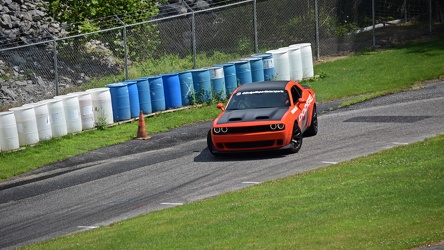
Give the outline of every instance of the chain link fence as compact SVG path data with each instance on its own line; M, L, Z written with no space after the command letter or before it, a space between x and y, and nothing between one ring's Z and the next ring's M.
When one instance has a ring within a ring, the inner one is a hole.
M128 25L117 16L103 29L97 32L62 38L57 38L39 43L11 48L0 48L0 106L4 110L10 107L53 97L72 87L77 87L94 80L102 79L103 85L134 76L132 69L147 61L154 61L163 57L172 55L189 60L188 69L210 66L199 60L199 54L210 56L220 53L232 54L241 57L301 42L312 44L315 60L328 56L334 56L370 47L396 43L408 38L431 32L433 23L442 23L442 10L437 1L427 0L374 0L370 1L358 0L349 1L313 0L245 0L194 12L188 5L188 13L173 16L159 17L135 24ZM171 72L154 72L147 64L142 72L146 75Z

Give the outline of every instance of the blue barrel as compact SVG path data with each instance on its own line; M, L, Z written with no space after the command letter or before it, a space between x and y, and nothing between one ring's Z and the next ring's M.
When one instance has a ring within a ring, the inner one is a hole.
M225 63L221 64L216 64L213 66L219 67L223 67L224 73L225 83L226 93L228 96L231 95L238 86L237 81L235 65L232 63Z
M188 71L184 71L186 72L181 72L179 73L179 77L181 93L182 101L182 105L185 106L192 104L192 103L194 99L194 91L192 73Z
M129 96L130 104L131 118L135 118L139 116L140 112L140 107L139 96L138 92L137 81L135 80L127 80L123 83L126 83L128 87Z
M215 67L209 67L210 77L212 88L213 97L217 100L225 100L226 98L226 92L225 83L224 72L223 67L213 66Z
M255 82L260 82L264 81L264 73L263 62L262 58L258 57L250 57L246 58L242 58L241 60L244 61L249 61L251 69L252 81Z
M147 114L152 113L151 98L150 93L150 89L149 85L148 78L144 77L137 79L137 85L139 98L140 108L144 114Z
M128 87L126 83L114 83L106 85L110 90L111 97L111 101L113 113L113 118L115 122L127 120L131 119L130 101Z
M274 80L275 72L274 63L273 58L271 53L263 53L261 54L253 54L252 57L258 57L262 58L263 64L264 75L264 79L265 81L269 81Z
M194 86L196 102L198 103L202 103L212 99L212 93L211 86L210 73L208 69L197 69L189 71L192 73L193 81L193 86Z
M252 83L251 67L249 61L235 61L234 63L236 71L237 80L240 85Z
M182 102L180 86L180 82L179 78L178 73L169 73L171 74L166 74L162 75L163 85L164 83L164 89L165 101L166 109L174 108L178 108L182 106Z
M149 86L150 88L151 100L152 110L153 112L166 110L165 109L165 99L163 83L162 76L159 75L155 76L148 77Z

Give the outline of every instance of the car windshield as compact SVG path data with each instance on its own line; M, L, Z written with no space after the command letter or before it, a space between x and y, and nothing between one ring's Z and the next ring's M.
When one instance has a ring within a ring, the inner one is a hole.
M240 91L233 95L230 101L227 105L227 110L252 109L264 108L285 107L289 107L289 99L287 91L283 90L261 90L259 91L246 91L242 92Z

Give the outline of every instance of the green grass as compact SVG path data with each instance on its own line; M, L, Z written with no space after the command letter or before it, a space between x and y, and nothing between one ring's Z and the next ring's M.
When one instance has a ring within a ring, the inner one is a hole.
M427 80L444 78L444 34L414 42L383 51L363 51L354 56L331 62L321 63L315 66L315 73L321 76L304 82L315 90L317 101L322 102L347 98L346 105L351 103L410 88L416 84ZM55 139L15 152L0 152L0 181L11 177L89 150L130 140L136 135L138 123L134 122L109 128L104 131L89 131L78 135ZM146 120L148 132L163 131L186 124L204 120L212 120L219 112L214 105L200 107L200 108L159 115ZM186 68L191 69L190 58L182 59L176 56L170 56L158 61L150 61L143 65L135 65L130 74L131 78L175 71ZM226 55L217 52L211 55L199 55L200 66L210 65L233 60L235 55ZM102 87L107 83L118 81L123 76L115 76L110 78L95 80L89 85L85 85L84 88Z
M151 76L173 72L182 72L193 68L193 58L189 56L182 58L177 55L166 55L157 60L150 59L142 64L137 64L129 68L128 77L130 79L135 79L142 77ZM198 54L196 60L196 67L207 67L219 63L226 62L241 58L242 56L238 54L225 54L216 51L210 55L205 53ZM122 74L113 76L106 77L99 79L94 79L88 83L79 87L79 90L85 90L93 88L102 87L110 83L125 81L125 75L123 72ZM65 91L72 91L73 89Z
M372 97L410 88L415 84L434 79L440 79L444 78L443 60L444 54L444 37L441 36L433 40L421 41L400 46L389 50L381 51L365 51L345 59L318 64L315 68L315 72L323 76L322 80L314 81L308 84L316 91L318 100L327 101L350 97L365 95L371 94Z
M443 161L444 135L424 141L394 148L339 164L267 182L247 188L200 201L152 213L116 223L109 226L28 246L26 249L409 249L432 242L438 242L444 238L444 175Z

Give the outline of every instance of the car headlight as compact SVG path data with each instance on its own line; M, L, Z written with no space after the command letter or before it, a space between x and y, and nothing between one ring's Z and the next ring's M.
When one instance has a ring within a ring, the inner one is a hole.
M216 134L224 133L222 134L224 134L228 132L228 128L224 127L221 128L217 127L215 128L213 128L213 132Z
M285 124L270 124L270 129L274 131L275 130L284 130L285 128Z

